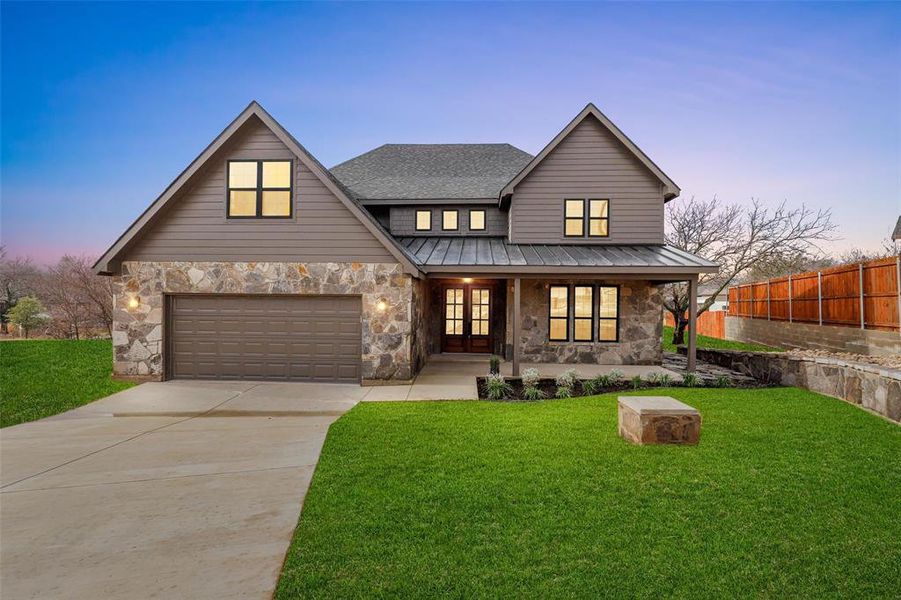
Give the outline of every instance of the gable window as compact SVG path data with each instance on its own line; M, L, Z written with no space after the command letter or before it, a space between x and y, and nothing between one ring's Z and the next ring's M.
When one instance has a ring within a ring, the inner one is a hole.
M611 342L618 341L618 292L619 290L617 286L598 286L599 303L598 312L598 341Z
M588 237L607 237L609 233L608 226L609 217L608 213L609 207L609 201L605 199L591 199L587 201L589 205L588 218Z
M486 228L486 214L485 210L479 210L473 209L469 211L469 229L472 231L484 231Z
M564 237L583 237L585 232L585 201L582 199L568 199L564 201Z
M449 231L456 231L458 228L458 210L442 210L442 230Z
M593 341L594 293L594 286L575 285L573 289L574 304L573 309L574 322L573 331L573 337L574 341Z
M274 161L234 160L227 163L228 196L227 201L227 218L290 218L292 214L292 161Z
M416 220L415 223L415 227L416 231L431 231L431 210L417 210L415 216Z
M551 285L549 289L549 340L554 341L568 341L569 303L569 287L565 285Z

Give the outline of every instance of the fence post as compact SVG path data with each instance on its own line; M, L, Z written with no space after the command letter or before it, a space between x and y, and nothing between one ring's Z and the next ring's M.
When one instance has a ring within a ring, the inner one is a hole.
M859 297L860 319L860 329L865 329L865 314L864 291L863 263L859 263Z
M767 320L770 321L771 319L771 314L770 291L770 280L767 280Z
M793 322L792 305L792 281L790 273L788 276L788 311L789 323Z
M750 318L753 319L754 317L754 303L755 293L754 284L750 284L749 289L751 293L750 296Z
M822 274L818 271L817 275L818 279L818 322L821 327L823 323L822 312Z
M898 292L898 316L899 334L901 334L901 255L896 256L896 280Z

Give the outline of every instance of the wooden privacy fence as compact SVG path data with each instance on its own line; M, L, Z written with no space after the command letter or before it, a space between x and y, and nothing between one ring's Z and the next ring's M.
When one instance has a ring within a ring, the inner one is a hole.
M697 334L720 339L725 339L725 319L726 311L710 311L709 310L700 314L697 319L697 323L698 327ZM674 326L674 320L670 312L664 312L664 324L671 327Z
M844 265L820 271L813 271L765 281L730 287L728 293L728 315L733 316L825 325L849 326L876 330L899 331L899 309L901 305L901 289L899 285L899 258L894 257L855 264Z

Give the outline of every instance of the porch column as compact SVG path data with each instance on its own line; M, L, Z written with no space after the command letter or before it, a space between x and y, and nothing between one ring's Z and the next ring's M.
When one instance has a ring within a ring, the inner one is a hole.
M688 343L687 370L692 373L696 368L696 341L697 319L697 298L698 278L696 276L689 279L689 296L690 300L689 304Z
M513 344L512 369L512 376L517 377L520 375L520 344L521 314L521 279L517 277L514 281L513 310L512 336Z

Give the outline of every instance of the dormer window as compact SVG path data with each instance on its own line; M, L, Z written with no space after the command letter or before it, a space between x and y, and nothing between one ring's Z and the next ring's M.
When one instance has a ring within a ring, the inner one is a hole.
M431 210L417 210L415 214L415 227L416 231L431 231Z
M469 231L484 231L486 228L486 211L479 209L471 209L469 212Z
M609 237L609 199L565 199L564 204L564 237Z
M227 179L228 185L227 218L291 218L293 214L292 189L292 161L232 160L227 162Z

